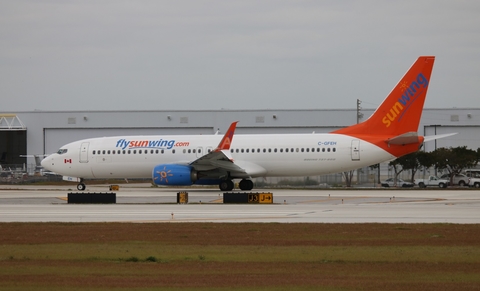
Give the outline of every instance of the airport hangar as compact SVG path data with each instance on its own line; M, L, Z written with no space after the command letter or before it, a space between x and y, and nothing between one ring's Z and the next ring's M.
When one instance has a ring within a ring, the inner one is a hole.
M301 133L324 133L357 123L357 109L307 109L305 110L212 110L168 111L153 110L143 111L40 111L18 112L0 112L0 165L6 166L11 165L26 165L28 173L33 174L35 167L35 160L32 156L54 153L64 144L85 138L124 135L159 135L206 134L225 133L232 121L239 121L236 134ZM480 109L464 108L451 108L447 109L424 109L418 134L429 135L457 132L457 135L428 143L423 147L427 151L432 151L436 148L464 146L474 150L480 147ZM359 121L364 120L373 113L374 109L361 109ZM380 168L387 169L386 163Z

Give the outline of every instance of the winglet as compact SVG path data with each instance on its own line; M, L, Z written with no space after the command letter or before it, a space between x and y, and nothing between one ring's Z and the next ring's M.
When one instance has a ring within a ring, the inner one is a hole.
M222 150L229 150L230 148L231 143L233 139L233 137L238 121L232 123L220 142L217 147L217 148L213 151L218 152Z

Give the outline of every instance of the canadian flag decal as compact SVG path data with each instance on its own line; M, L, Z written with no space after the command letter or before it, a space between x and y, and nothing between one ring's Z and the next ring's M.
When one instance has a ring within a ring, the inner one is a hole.
M64 159L64 163L72 163L72 159Z

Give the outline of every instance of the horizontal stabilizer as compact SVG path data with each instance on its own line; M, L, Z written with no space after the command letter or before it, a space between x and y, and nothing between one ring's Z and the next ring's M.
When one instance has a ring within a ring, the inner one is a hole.
M409 132L405 133L395 137L387 139L386 141L388 144L389 145L402 145L418 143L419 142L418 135L416 132Z
M447 137L452 136L458 134L456 133L450 133L446 134L437 135L429 136L425 136L424 138L424 142L430 141L438 139Z

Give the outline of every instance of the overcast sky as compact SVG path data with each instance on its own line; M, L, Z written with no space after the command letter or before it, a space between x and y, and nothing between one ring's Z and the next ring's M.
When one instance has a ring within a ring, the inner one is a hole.
M200 1L54 1L0 1L0 112L43 110L122 110L311 109L355 108L357 98L362 100L363 108L376 108L419 55L435 55L436 59L425 106L429 108L480 108L480 1L424 1L420 0L386 1L226 1L222 0Z

